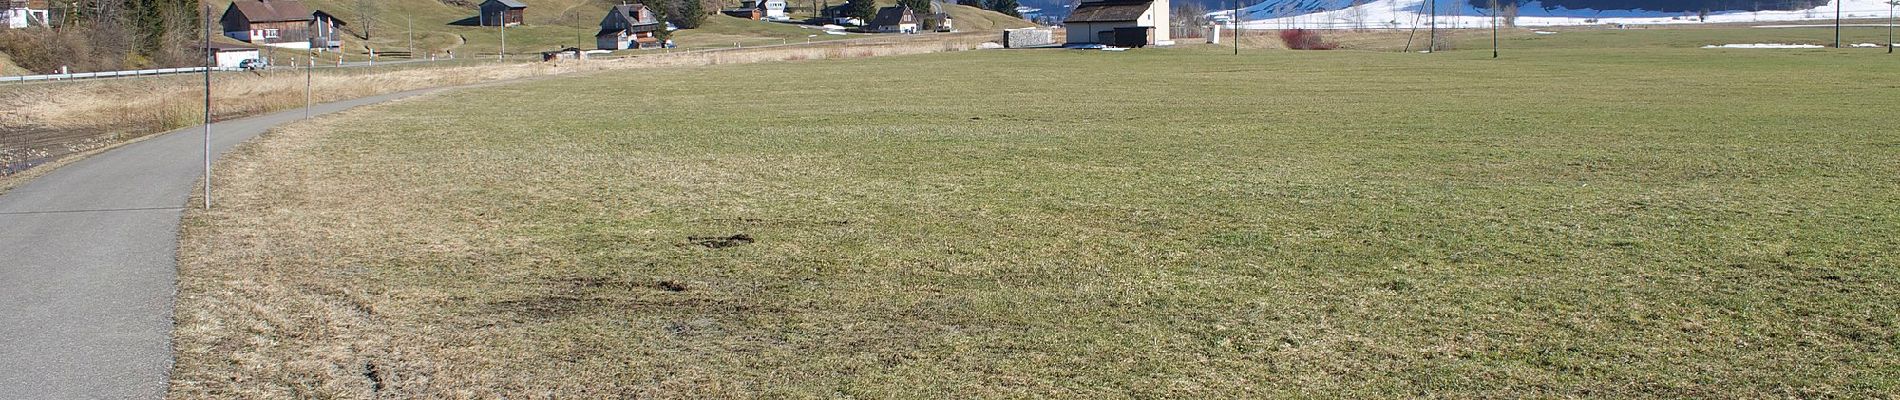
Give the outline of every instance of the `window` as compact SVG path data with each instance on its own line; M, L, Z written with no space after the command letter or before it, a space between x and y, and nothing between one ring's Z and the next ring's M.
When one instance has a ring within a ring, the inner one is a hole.
M265 29L264 32L264 38L270 39L279 38L279 29Z

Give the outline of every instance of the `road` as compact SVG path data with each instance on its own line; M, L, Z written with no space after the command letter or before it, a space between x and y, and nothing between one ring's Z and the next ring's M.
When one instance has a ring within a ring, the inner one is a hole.
M174 131L74 162L0 195L0 399L75 399L162 398L166 390L172 361L171 334L176 275L176 246L179 221L202 174L203 126ZM302 109L215 123L212 149L215 155L276 125L300 120ZM426 89L317 105L312 113L329 113L442 89Z

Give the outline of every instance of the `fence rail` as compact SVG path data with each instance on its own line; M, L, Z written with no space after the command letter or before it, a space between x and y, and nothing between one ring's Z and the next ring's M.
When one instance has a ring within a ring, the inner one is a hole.
M202 72L207 67L188 67L184 68L172 68L133 70L52 74L9 76L0 76L0 82L19 82L57 80L66 80L151 75L157 75ZM240 69L236 67L213 67L212 71L233 71Z

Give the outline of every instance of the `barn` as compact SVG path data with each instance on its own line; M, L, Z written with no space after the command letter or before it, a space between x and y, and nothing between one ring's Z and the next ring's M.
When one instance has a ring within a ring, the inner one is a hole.
M524 12L527 5L517 0L487 0L479 5L479 12L478 19L481 26L507 26L522 25Z
M278 47L305 49L310 48L311 38L309 30L313 24L313 13L298 0L237 0L230 4L220 19L224 34L228 37L250 43Z
M1070 44L1099 44L1124 47L1140 47L1148 45L1164 46L1174 44L1169 35L1169 0L1099 0L1083 2L1063 21L1067 31L1066 41Z

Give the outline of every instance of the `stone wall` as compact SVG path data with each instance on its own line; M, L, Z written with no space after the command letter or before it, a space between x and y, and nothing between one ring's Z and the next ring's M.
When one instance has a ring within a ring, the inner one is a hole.
M1020 29L1009 29L1004 31L1004 37L1003 44L1005 48L1022 48L1051 46L1056 44L1054 41L1053 30L1045 28L1024 28Z

